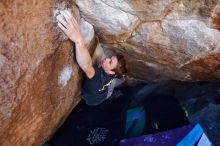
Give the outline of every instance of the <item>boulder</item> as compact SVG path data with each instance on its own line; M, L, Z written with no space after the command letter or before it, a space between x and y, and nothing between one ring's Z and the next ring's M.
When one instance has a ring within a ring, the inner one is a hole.
M219 59L219 44L220 40L219 23L220 2L217 0L208 1L200 0L197 1L185 0L120 0L116 1L110 0L78 0L76 2L84 19L91 23L94 27L100 40L102 46L107 49L113 50L125 56L127 60L128 75L137 78L145 80L155 80L153 81L168 80L195 81L219 81L220 79L218 68L220 64ZM212 63L206 64L207 60Z
M26 146L33 145L42 145L55 131L62 123L80 99L80 85L81 77L80 70L75 60L73 45L58 27L55 21L56 13L58 9L70 9L76 18L80 19L78 10L73 3L69 2L63 3L59 1L47 1L21 0L7 1L0 1L0 75L0 140L1 146L15 146L22 145ZM82 32L88 47L94 45L94 31L92 26L85 21L81 20ZM90 35L85 34L87 31Z
M116 9L107 4L100 0L76 0L76 3L80 10L83 18L87 21L94 26L94 28L96 31L98 36L100 36L100 39L107 42L116 42L126 40L130 35L132 31L137 25L139 21L138 22L138 17L131 14L125 12L119 9Z

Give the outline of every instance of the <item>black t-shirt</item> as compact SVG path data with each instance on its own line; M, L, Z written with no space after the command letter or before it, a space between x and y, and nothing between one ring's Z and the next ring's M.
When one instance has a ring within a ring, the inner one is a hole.
M94 65L95 75L90 79L86 77L85 78L82 85L82 96L85 101L88 105L93 105L93 106L97 105L101 103L106 99L108 91L108 87L112 82L114 77L109 75L105 73L103 69L98 67L98 65Z

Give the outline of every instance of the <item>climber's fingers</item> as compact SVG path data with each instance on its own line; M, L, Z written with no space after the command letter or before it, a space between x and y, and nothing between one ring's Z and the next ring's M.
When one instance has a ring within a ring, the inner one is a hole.
M64 17L69 25L74 26L72 27L76 27L78 24L76 20L73 16L70 11L66 10L62 10L64 11L60 11L60 12Z
M59 22L58 21L58 26L65 32L68 30Z
M59 23L60 24L67 29L68 29L68 24L62 15L58 15L56 18L58 21L59 22L58 25L59 27ZM61 29L62 29L62 28L61 27Z

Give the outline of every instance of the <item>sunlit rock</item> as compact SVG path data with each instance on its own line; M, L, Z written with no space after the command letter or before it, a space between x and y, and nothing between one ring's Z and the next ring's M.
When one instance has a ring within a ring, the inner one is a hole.
M79 8L82 13L83 18L90 23L95 27L95 29L100 37L100 39L104 40L108 42L115 42L123 40L129 37L131 32L135 27L138 23L138 17L135 16L118 9L116 9L106 4L100 0L77 0L76 2Z
M0 64L0 146L19 146L42 145L55 131L61 124L71 111L80 99L80 83L81 77L79 73L79 68L75 60L73 45L64 35L59 29L54 18L57 9L69 9L79 21L79 15L78 10L73 3L55 3L55 1L26 1L17 0L13 1L1 1L0 4ZM94 32L93 27L84 21L81 22L85 31L91 35L84 35L87 45L91 46L92 40L94 40Z

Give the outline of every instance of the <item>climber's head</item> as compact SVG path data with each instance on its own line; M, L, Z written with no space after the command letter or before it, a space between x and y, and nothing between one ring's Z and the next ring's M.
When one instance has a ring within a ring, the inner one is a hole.
M104 58L101 62L101 66L106 73L110 75L118 75L116 76L121 77L125 72L126 74L126 63L124 57L121 55L112 55L114 56Z

